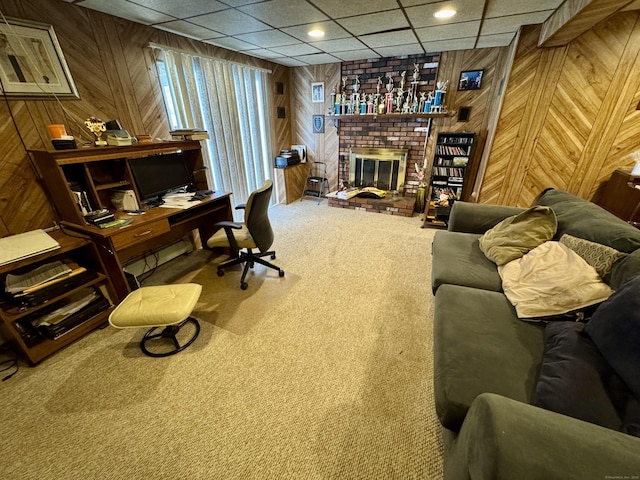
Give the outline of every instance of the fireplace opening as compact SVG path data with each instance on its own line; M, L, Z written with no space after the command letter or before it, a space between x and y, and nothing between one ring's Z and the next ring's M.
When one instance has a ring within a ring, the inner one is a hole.
M408 149L364 148L354 148L350 150L349 175L349 181L350 185L360 188L367 187L374 187L383 190L396 190L402 193L404 188L406 168L406 164L408 153Z

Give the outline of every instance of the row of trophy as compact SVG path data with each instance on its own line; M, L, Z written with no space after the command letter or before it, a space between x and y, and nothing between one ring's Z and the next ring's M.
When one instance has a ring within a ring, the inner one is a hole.
M360 92L360 81L357 75L351 88L353 93L347 94L347 76L342 77L342 90L337 94L335 86L331 93L331 105L328 112L329 115L365 115L390 114L443 113L443 104L448 82L437 82L435 91L417 93L419 72L419 64L414 64L413 80L405 91L405 79L406 71L402 72L399 88L395 87L391 73L387 73L386 93L381 95L382 76L378 77L376 93L368 93Z

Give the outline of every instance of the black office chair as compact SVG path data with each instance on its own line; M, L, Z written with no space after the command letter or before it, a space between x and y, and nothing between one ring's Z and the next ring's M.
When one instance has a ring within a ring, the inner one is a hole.
M238 205L235 209L244 209L244 223L238 223L230 221L223 221L215 224L221 228L207 241L207 247L231 247L233 255L238 256L217 266L218 277L224 275L224 269L231 266L245 263L240 283L241 289L245 290L248 286L245 279L249 268L254 268L254 263L258 263L278 271L280 277L284 276L283 270L262 258L270 255L272 260L276 258L275 251L267 251L273 243L274 235L268 216L269 201L273 187L272 180L267 180L263 186L251 194L246 204ZM259 252L252 252L257 248Z

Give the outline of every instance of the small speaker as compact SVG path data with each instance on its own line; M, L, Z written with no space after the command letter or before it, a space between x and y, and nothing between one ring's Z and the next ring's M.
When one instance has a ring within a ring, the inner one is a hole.
M470 115L471 107L460 107L459 109L457 121L460 122L465 122L469 120Z

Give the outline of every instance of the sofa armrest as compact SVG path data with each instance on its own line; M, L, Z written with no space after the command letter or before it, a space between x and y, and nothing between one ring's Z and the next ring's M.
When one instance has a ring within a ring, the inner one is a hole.
M453 204L448 221L448 230L457 232L483 234L505 218L518 214L525 210L524 208L513 207L457 201Z
M552 412L494 394L484 393L475 398L468 413L458 436L450 446L445 459L445 479L491 479L548 480L626 478L637 478L640 473L640 438L632 436Z

